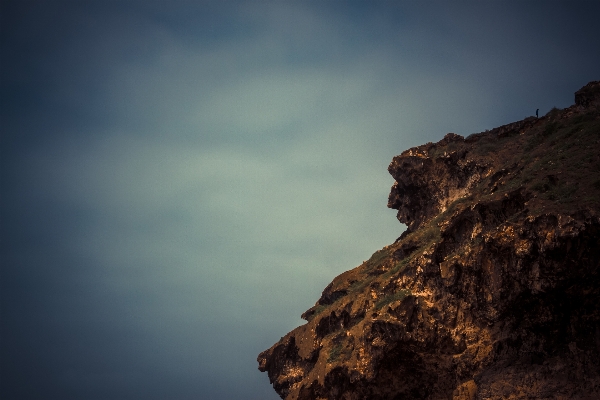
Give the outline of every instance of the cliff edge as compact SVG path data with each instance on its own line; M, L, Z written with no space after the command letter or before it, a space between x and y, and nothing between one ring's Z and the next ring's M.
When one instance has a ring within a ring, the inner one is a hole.
M398 210L397 219L409 227L396 242L374 253L368 261L336 277L324 290L318 302L301 316L309 322L291 331L258 357L259 369L267 372L274 389L286 400L331 399L518 399L527 398L600 399L600 82L591 82L575 94L575 105L563 110L554 109L540 119L532 117L466 138L450 133L437 143L430 143L407 150L393 159L388 169L395 180L387 206Z

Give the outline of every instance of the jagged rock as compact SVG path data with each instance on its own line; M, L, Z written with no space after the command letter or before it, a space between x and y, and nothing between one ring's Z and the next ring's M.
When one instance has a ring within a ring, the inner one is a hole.
M336 277L313 307L301 316L309 322L292 331L258 357L260 371L266 371L276 392L285 400L332 399L514 399L529 398L600 399L600 133L600 82L592 82L576 93L576 105L564 110L553 110L543 118L530 118L465 138L451 133L438 143L429 143L406 151L393 159L388 169L396 181L389 196L388 206L398 210L398 219L409 228L396 242L374 253L368 261Z

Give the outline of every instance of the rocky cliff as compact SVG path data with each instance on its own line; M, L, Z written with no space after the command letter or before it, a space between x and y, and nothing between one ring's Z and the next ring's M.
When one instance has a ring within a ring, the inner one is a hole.
M258 357L260 371L266 371L274 388L283 399L520 399L525 398L600 399L600 82L591 82L575 94L575 105L563 110L553 109L545 117L527 119L464 138L450 132L439 143L429 143L403 152L392 160L388 170L395 180L387 206L398 210L398 220L409 227L396 242L374 253L372 257L361 265L336 277L324 290L318 302L301 316L308 322L289 333Z

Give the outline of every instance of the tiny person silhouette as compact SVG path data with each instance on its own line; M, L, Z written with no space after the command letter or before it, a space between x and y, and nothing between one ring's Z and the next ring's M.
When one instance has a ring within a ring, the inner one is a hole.
M538 113L539 113L539 109L536 109L536 118L539 118Z

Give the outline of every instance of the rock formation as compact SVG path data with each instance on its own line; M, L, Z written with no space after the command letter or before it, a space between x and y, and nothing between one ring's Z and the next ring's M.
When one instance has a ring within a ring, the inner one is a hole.
M554 109L539 119L533 117L465 138L450 132L439 143L430 143L404 151L393 159L388 170L395 180L387 206L398 210L398 220L409 227L397 241L381 249L361 265L336 277L324 290L318 302L301 316L308 322L289 333L258 357L260 371L266 371L274 388L283 399L463 399L600 399L600 82L592 82L576 93L576 104L564 110Z

